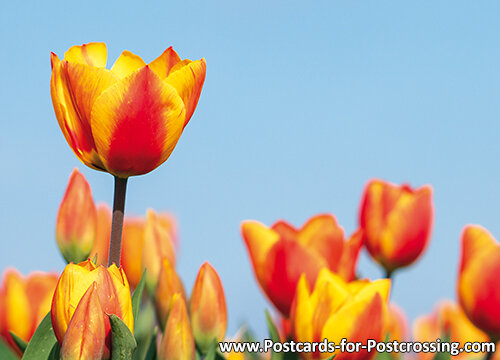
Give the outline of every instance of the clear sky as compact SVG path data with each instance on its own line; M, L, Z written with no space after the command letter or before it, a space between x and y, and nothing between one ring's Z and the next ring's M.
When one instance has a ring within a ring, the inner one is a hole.
M397 274L393 298L412 318L431 310L438 298L454 298L460 233L465 223L480 223L500 239L500 35L500 3L496 1L230 1L154 1L3 2L0 11L0 69L1 239L0 271L12 265L24 273L37 269L62 271L64 264L54 242L55 216L72 168L79 167L91 184L96 201L112 202L112 176L88 169L74 156L59 130L50 99L50 50L61 56L72 45L101 40L108 44L108 66L125 48L150 61L172 44L182 58L207 59L207 77L197 109L169 161L150 174L130 179L126 210L130 214L144 214L147 208L175 212L179 223L181 247L178 270L190 290L199 266L208 259L220 273L225 287L230 314L229 334L246 322L260 334L265 332L263 309L270 306L257 287L238 227L243 219L256 219L269 225L281 217L299 226L315 213L333 212L348 234L356 229L358 208L364 184L372 177L418 186L429 183L434 187L435 219L431 245L419 264ZM375 279L381 275L364 254L359 271Z

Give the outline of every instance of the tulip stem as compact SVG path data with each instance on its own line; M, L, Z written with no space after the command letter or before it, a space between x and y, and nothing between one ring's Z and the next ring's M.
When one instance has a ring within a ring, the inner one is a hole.
M490 352L492 351L488 352L487 352L485 356L484 360L491 360L493 358L494 352Z
M128 178L120 178L115 176L114 200L110 244L109 249L108 266L112 265L113 263L120 267L121 251L122 229L123 229L124 213L126 191Z

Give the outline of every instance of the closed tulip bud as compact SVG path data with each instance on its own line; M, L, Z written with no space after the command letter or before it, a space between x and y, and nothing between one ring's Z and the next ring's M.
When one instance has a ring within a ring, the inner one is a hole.
M479 226L472 225L466 227L462 234L461 261L459 270L458 283L458 297L461 305L464 311L473 324L483 331L494 341L500 341L500 282L498 277L500 273L500 245L490 233L485 229Z
M378 180L372 180L366 185L360 209L360 225L363 231L364 241L368 251L372 257L385 268L388 276L396 269L410 265L422 254L429 242L433 217L432 190L430 186L424 186L415 190L405 185L399 186Z
M167 49L161 56L147 64L138 56L125 50L110 69L106 69L107 49L105 43L90 43L79 46L73 46L64 55L64 59L60 60L55 53L51 55L52 74L51 81L51 95L55 114L66 141L79 159L86 165L94 169L107 172L120 178L149 173L168 159L195 110L205 78L206 64L204 59L194 61L182 60L172 48Z
M150 293L154 294L163 260L166 258L173 267L176 263L174 245L170 231L165 224L165 222L152 210L148 210L146 218L146 222L144 232L144 237L142 251L142 268L147 270L146 275L146 285Z
M91 253L89 257L91 259L97 258L96 264L101 265L107 265L108 260L110 239L112 218L112 214L110 208L105 204L101 203L96 206L97 215L96 234L94 245Z
M63 345L63 339L77 307L80 301L91 285L96 284L94 291L99 300L103 313L108 315L113 314L117 316L127 325L131 332L133 332L133 318L131 297L129 285L125 275L121 268L117 268L114 264L107 268L103 266L97 266L89 260L76 265L71 263L67 265L60 278L52 301L52 308L51 312L53 329L59 344ZM105 334L106 340L103 359L109 358L111 346L111 327L108 319L106 317L105 324Z
M193 334L186 307L185 302L180 294L176 294L173 298L172 303L172 308L166 324L163 338L160 345L159 354L159 360L195 360L196 355Z
M93 200L90 186L82 174L75 168L70 177L68 185L63 199L60 205L57 217L56 228L56 241L63 256L67 262L74 262L78 263L87 259L93 248L96 234L97 218L96 208Z
M396 341L400 343L408 340L408 322L405 314L402 309L393 303L390 303L387 308L385 326L384 335L384 339L386 338L391 342ZM402 354L398 352L390 352L391 357L397 359L402 358Z
M488 341L487 335L473 325L459 306L454 301L443 301L437 305L432 314L420 316L415 321L413 327L413 335L414 341L423 342L432 342L438 339L445 339L449 342L457 342L464 344L467 342L484 342ZM435 354L422 352L417 354L419 360L431 360L435 358ZM470 354L464 352L451 357L455 359L465 359L470 358ZM495 358L500 360L500 357Z
M9 333L12 332L24 341L29 342L36 328L49 311L52 297L57 283L58 278L57 274L37 272L32 273L26 277L21 276L15 269L9 269L4 273L0 291L0 335L5 341L16 353L21 354L21 352Z
M154 299L156 312L159 324L163 330L166 324L172 305L172 300L175 294L180 294L185 302L186 298L184 287L182 282L176 271L167 259L164 258L160 271Z
M264 292L284 317L288 317L299 279L304 273L309 284L313 285L321 269L325 267L338 274L347 281L353 280L358 257L362 242L361 232L356 232L346 241L343 230L337 223L334 216L325 214L312 217L301 229L297 229L284 221L279 221L269 228L257 221L246 221L241 224L242 234L248 250L257 280Z
M70 321L62 343L61 352L61 360L101 360L104 354L105 340L105 317L97 293L97 284L95 281L88 289L80 301Z
M302 342L320 342L325 339L338 345L343 338L351 342L361 342L366 344L368 339L379 341L384 340L385 319L390 286L390 280L386 279L373 281L363 280L346 283L343 279L324 268L319 274L315 285L311 293L305 274L300 278L292 308L291 316L294 340ZM368 353L365 349L359 352L351 353L338 353L335 359L370 359L375 353ZM317 359L329 355L317 352L302 354L304 359Z
M207 352L213 340L220 341L224 338L227 325L227 311L223 287L220 279L214 268L206 261L200 268L192 290L189 305L190 312L194 336L199 349L203 353Z

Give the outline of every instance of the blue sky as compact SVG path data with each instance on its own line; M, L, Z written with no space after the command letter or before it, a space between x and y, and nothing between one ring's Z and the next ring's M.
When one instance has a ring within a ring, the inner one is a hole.
M197 109L170 159L153 173L130 180L126 212L143 215L148 207L174 212L179 220L181 248L178 269L190 290L199 266L207 259L218 269L226 289L229 311L229 333L234 333L240 324L247 323L260 334L265 334L263 308L270 307L257 287L238 228L242 220L255 219L270 224L281 217L299 226L315 213L333 212L348 234L355 230L361 193L365 183L373 177L415 185L430 184L434 187L435 219L431 245L419 263L397 274L393 298L412 318L431 310L437 299L455 297L459 237L464 224L479 223L500 239L499 101L500 93L500 3L493 1L425 1L411 2L385 1L211 1L146 2L101 1L39 3L29 1L4 3L0 12L0 39L4 53L0 60L0 153L3 159L0 181L1 270L13 265L25 273L37 269L62 271L64 264L54 241L55 216L72 168L79 167L91 184L96 201L112 202L112 176L86 168L73 154L59 130L50 99L50 50L61 55L72 45L101 40L108 44L108 66L125 48L150 61L172 44L182 58L207 59L207 78ZM375 279L382 273L363 255L359 271Z

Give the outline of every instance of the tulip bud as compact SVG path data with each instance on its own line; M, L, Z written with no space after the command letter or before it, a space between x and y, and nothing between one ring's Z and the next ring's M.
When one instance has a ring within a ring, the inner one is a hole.
M96 206L97 218L96 229L96 233L94 245L91 253L89 257L90 259L94 259L95 256L97 256L96 264L101 265L107 265L109 252L110 238L111 231L112 217L111 209L105 204L101 203Z
M195 360L196 355L195 350L195 345L193 335L189 318L184 300L180 294L175 294L172 300L172 307L165 329L159 352L159 360Z
M162 265L158 279L158 283L155 294L155 305L158 321L162 329L164 329L166 323L172 306L172 299L175 294L180 294L185 301L186 299L185 291L181 280L175 270L167 259L163 259Z
M500 245L490 233L485 229L479 226L468 226L463 230L462 239L461 260L457 287L460 304L468 317L472 322L476 326L487 334L494 341L500 341L500 289L498 276L500 273Z
M224 338L227 324L227 311L223 287L220 279L214 268L206 261L200 268L192 290L189 305L194 336L197 344L202 353L207 352L213 340L220 341Z
M146 277L146 285L150 293L154 294L163 260L166 257L172 266L175 266L175 252L171 234L162 219L152 210L148 210L144 234L144 242L142 252L142 260L143 268L147 268Z
M365 189L360 210L360 225L363 230L365 244L370 255L385 268L388 276L396 269L410 265L420 256L425 249L429 241L433 216L432 191L431 186L424 186L415 190L405 185L399 186L378 180L373 180L368 183Z
M62 254L68 263L73 262L77 263L87 259L92 250L94 243L96 234L97 214L95 205L93 200L90 186L82 174L75 168L70 177L68 185L64 196L59 208L56 225L56 240Z
M97 293L97 284L95 281L88 289L78 304L70 321L62 343L61 354L61 360L101 360L104 354L105 338L105 317Z
M58 284L53 297L51 315L54 332L60 344L62 345L65 334L75 312L76 307L90 286L95 282L96 286L95 291L99 299L100 305L104 314L112 314L116 315L127 325L131 332L133 332L133 318L131 297L129 285L122 268L117 268L114 264L107 268L103 266L97 266L89 260L78 264L68 264L60 277ZM111 328L108 318L105 321L105 332L106 340L103 358L108 359L111 347L111 338L110 334Z

